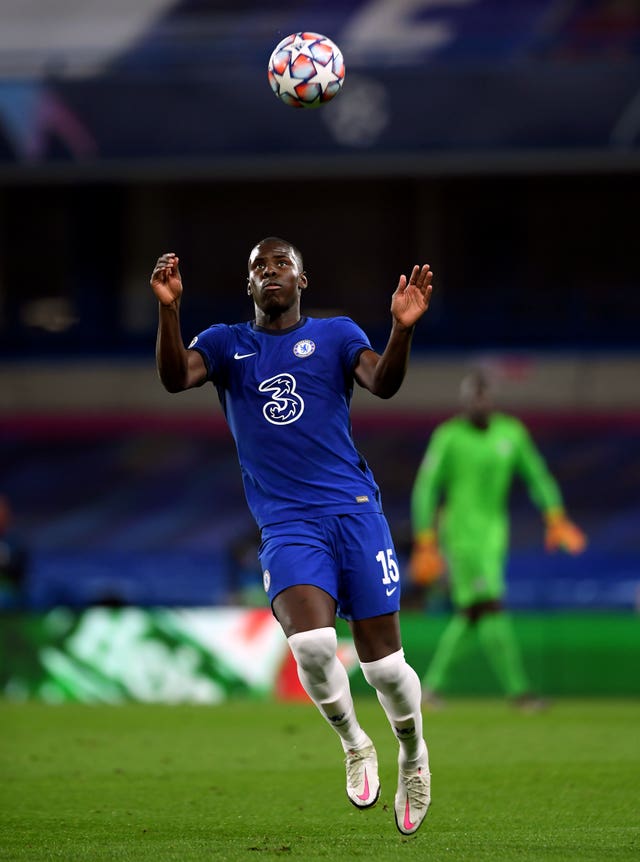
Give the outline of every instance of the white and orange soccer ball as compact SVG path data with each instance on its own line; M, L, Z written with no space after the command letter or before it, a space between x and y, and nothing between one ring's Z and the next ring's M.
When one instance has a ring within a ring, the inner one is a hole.
M341 90L345 75L345 68L342 53L335 43L324 35L312 32L300 32L288 36L277 45L270 58L268 66L268 79L274 94L287 105L300 108L316 108L333 99Z

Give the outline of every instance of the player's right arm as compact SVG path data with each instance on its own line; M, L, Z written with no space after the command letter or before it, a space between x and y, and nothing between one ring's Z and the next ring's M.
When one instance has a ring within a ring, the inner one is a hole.
M411 496L411 517L414 541L409 566L410 574L414 583L425 586L436 580L445 572L445 562L438 547L435 525L436 512L443 484L443 465L446 442L444 429L438 427L432 436L417 474Z
M178 392L204 384L207 378L207 371L203 357L199 352L185 348L181 332L179 313L179 307L183 289L182 281L178 267L179 259L174 253L165 253L159 257L151 276L150 283L159 304L159 317L156 347L156 361L159 376L165 388L170 392Z

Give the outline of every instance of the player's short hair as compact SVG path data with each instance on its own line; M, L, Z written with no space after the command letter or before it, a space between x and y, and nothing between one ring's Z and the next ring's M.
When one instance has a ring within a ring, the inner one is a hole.
M298 248L294 244L287 240L277 236L268 236L255 243L254 248L264 243L272 243L276 242L288 246L291 250L293 256L301 272L304 270L304 264L302 254Z

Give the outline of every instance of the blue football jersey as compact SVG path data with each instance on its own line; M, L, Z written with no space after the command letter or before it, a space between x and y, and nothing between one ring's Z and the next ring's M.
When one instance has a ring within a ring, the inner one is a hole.
M248 505L259 527L296 519L359 512L381 512L379 491L369 467L352 440L349 411L353 388L353 370L363 349L372 349L366 335L350 318L340 317L323 319L303 318L294 326L284 331L265 330L251 322L232 325L215 324L195 337L189 346L202 354L210 379L215 385L236 445Z

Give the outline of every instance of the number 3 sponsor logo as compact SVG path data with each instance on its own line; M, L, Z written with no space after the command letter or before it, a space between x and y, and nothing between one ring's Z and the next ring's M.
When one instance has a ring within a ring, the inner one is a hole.
M275 425L285 425L297 421L302 415L304 411L304 402L302 398L296 391L296 380L291 374L283 373L274 376L262 382L258 387L260 392L269 393L272 397L263 407L263 414L267 421Z

